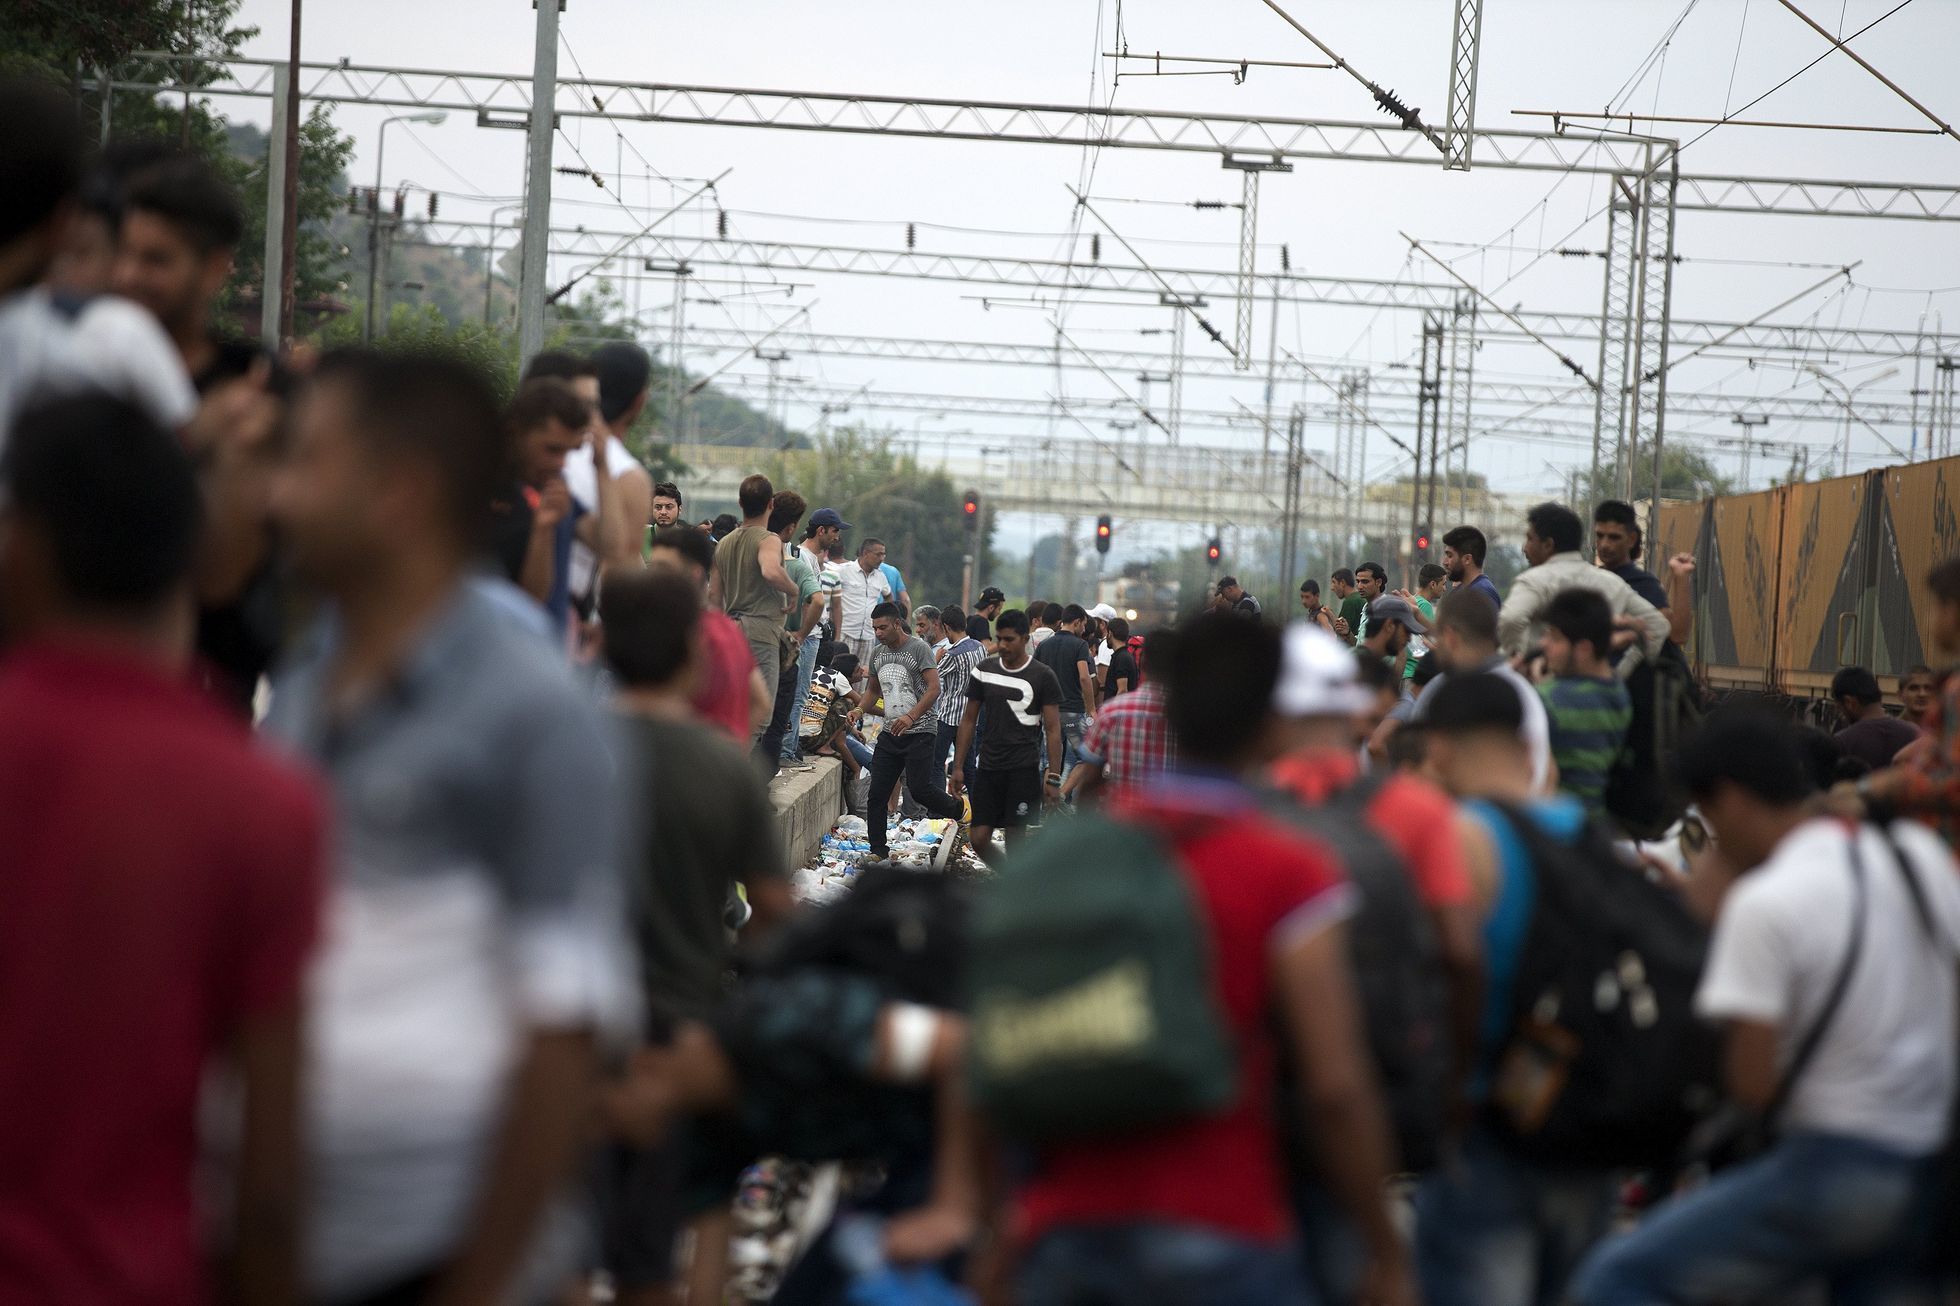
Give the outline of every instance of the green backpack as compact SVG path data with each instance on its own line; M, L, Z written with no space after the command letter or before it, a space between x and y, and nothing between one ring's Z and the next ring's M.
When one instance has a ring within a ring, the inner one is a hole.
M974 918L969 970L970 1054L975 1102L1005 1137L1036 1143L1125 1133L1225 1109L1236 1092L1237 1059L1217 1004L1203 909L1179 865L1174 838L1152 825L1088 814L1051 826L1018 849L979 897Z

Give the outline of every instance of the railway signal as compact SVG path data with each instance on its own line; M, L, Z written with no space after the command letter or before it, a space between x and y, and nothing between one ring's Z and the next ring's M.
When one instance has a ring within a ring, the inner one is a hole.
M1208 543L1206 553L1208 566L1214 569L1219 565L1222 555L1221 541L1219 537L1212 537Z
M978 492L970 489L963 495L962 509L963 519L969 530L977 528L980 504Z
M1095 531L1095 547L1098 554L1106 555L1110 549L1112 530L1112 518L1107 515L1101 515L1097 520Z
M1429 526L1425 524L1417 528L1413 541L1416 554L1422 558L1427 558L1431 543L1431 534Z

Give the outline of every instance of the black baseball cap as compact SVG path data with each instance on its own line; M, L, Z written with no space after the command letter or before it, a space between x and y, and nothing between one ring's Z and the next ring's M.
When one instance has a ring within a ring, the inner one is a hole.
M976 608L989 606L993 604L1005 602L1005 595L999 588L991 586L984 588L975 604Z

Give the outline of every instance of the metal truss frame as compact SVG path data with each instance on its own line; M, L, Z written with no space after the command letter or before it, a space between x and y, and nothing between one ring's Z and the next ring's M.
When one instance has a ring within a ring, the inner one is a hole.
M1147 149L1212 155L1257 154L1278 158L1434 165L1433 144L1425 134L1387 123L1094 107L560 78L556 87L555 112L564 117L942 139ZM1681 210L1960 221L1960 186L1905 182L1686 174L1679 178ZM301 63L301 99L496 115L530 112L529 77L491 73L339 63ZM1640 175L1650 170L1652 138L1609 132L1468 130L1463 138L1482 166L1540 172ZM217 61L161 52L142 52L123 66L161 79L113 81L116 90L268 97L279 60L241 59ZM171 73L193 61L207 74L187 85Z

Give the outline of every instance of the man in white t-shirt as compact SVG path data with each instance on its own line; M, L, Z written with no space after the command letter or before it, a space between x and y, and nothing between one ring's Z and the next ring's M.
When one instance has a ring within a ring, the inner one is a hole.
M1589 1306L1786 1301L1822 1285L1831 1301L1938 1300L1917 1262L1931 1235L1928 1218L1955 1093L1955 946L1960 943L1960 867L1929 829L1905 821L1884 829L1811 814L1812 788L1794 729L1767 714L1730 711L1713 717L1682 757L1682 777L1727 864L1745 869L1726 891L1696 1003L1699 1015L1725 1024L1727 1090L1737 1103L1766 1116L1778 1139L1761 1157L1719 1173L1707 1186L1661 1207L1637 1230L1601 1248L1581 1274L1575 1300Z
M0 121L7 125L0 137L0 452L18 412L35 396L96 389L139 406L169 430L181 429L197 411L197 397L175 347L151 315L127 300L109 296L77 297L56 294L38 285L63 247L73 219L83 151L74 104L55 90L23 80L0 80Z
M624 499L636 476L651 485L649 476L616 432L602 417L602 379L597 361L563 351L545 351L535 356L523 374L526 381L545 375L562 379L592 407L594 427L583 441L565 457L562 473L568 492L588 514L597 514L603 538L609 540L607 565L624 567L636 563L646 518L635 521ZM569 566L569 591L579 611L589 613L600 561L591 549L575 538ZM603 437L608 492L602 505L594 445Z

